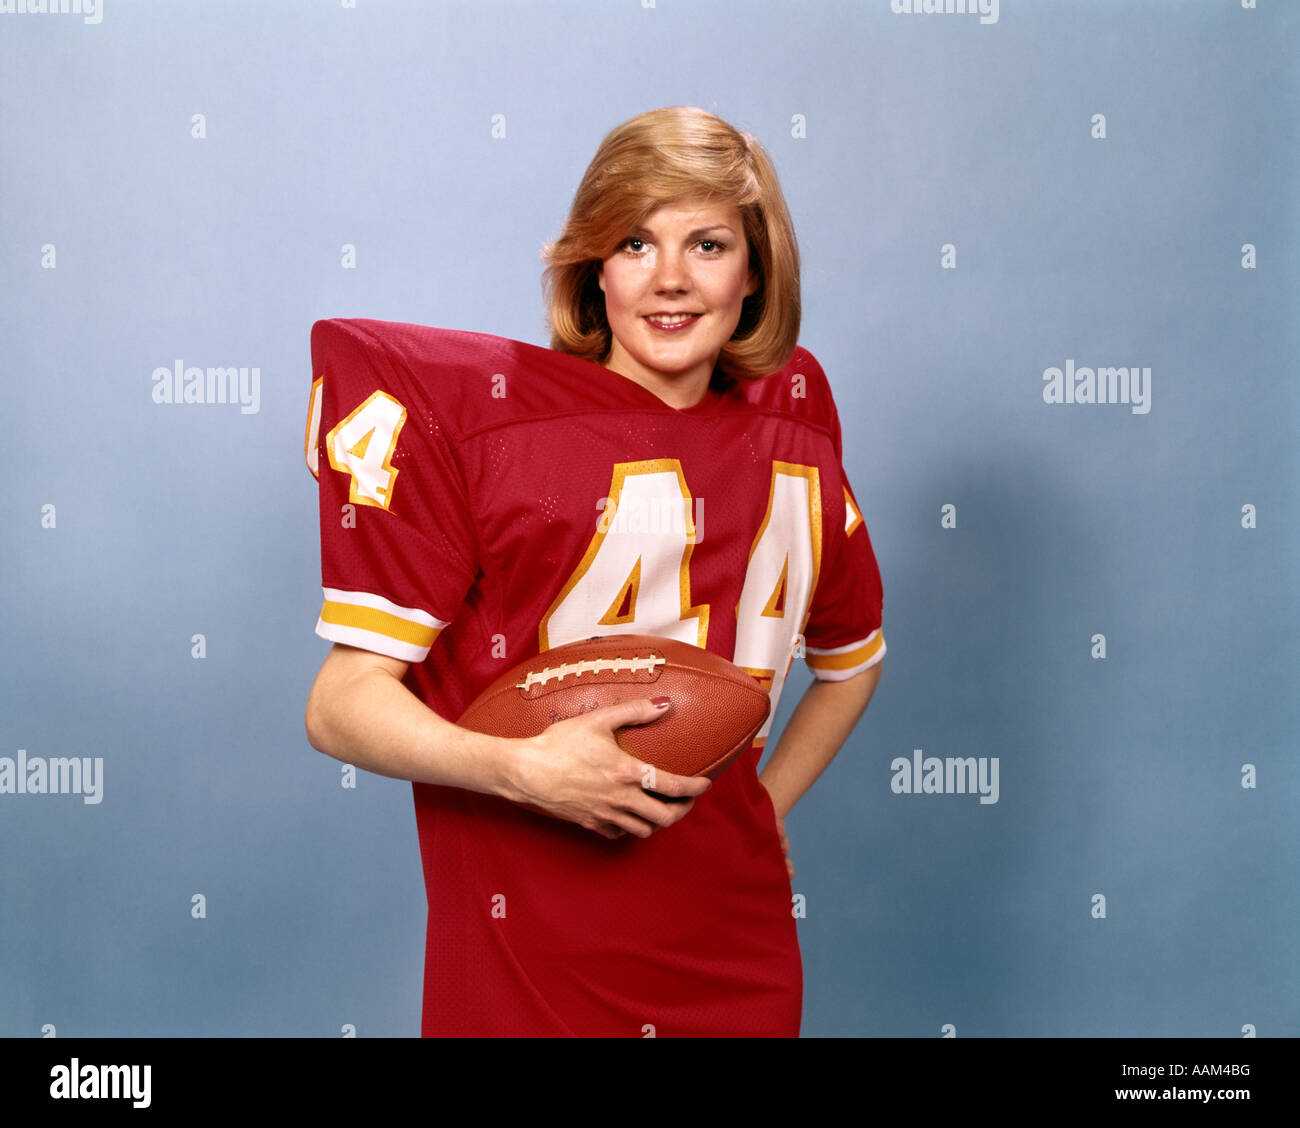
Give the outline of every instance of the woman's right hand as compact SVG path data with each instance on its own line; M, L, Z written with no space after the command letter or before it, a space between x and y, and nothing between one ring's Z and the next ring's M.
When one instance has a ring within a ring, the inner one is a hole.
M626 832L644 838L686 816L697 797L712 785L707 778L679 776L642 762L619 747L613 733L625 725L653 723L672 706L657 706L644 697L610 705L555 723L536 737L512 741L514 748L507 773L503 796L554 817L573 822L613 840Z
M335 643L321 667L308 700L305 717L308 738L312 746L342 762L389 777L498 795L579 824L612 839L629 832L643 838L689 814L694 798L710 787L707 778L677 776L641 762L618 747L613 732L624 725L652 723L667 711L642 698L624 701L555 724L533 739L500 738L460 728L424 705L404 682L407 663L360 649Z

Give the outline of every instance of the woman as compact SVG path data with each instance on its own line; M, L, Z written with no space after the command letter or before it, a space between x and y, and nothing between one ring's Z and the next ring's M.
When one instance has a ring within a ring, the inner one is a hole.
M866 528L841 468L840 428L827 381L812 355L796 346L800 313L797 244L775 174L758 141L702 110L678 107L645 113L612 131L584 176L562 236L546 253L552 350L483 335L369 321L317 322L307 456L320 480L324 602L317 632L335 643L309 695L306 728L315 748L377 773L413 781L429 905L423 1021L424 1035L797 1035L803 986L782 819L834 756L870 699L881 669L880 582ZM714 782L657 772L653 793L642 788L642 765L614 742L617 727L652 723L672 702L634 700L555 724L532 741L475 735L450 723L502 671L533 653L601 633L666 635L715 651L756 675L776 700L797 649L816 675L758 780L761 738ZM672 528L619 518L621 514L683 512Z

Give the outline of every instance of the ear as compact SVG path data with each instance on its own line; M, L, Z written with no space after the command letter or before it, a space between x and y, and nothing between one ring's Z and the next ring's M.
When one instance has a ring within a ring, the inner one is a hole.
M747 281L743 296L748 297L753 295L759 287L760 278L757 270L752 270Z
M603 293L605 291L605 287L603 279L603 261L601 265L598 269L598 273L597 278L599 287Z

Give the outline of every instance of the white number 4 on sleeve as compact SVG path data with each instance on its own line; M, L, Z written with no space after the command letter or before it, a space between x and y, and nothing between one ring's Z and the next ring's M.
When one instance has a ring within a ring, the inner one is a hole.
M326 451L332 468L351 475L349 501L389 509L398 472L390 463L399 434L408 414L400 402L382 391L376 391L331 430L326 437ZM313 423L319 428L319 410L316 393L309 414L309 432ZM309 465L314 461L315 445L309 436L307 449Z

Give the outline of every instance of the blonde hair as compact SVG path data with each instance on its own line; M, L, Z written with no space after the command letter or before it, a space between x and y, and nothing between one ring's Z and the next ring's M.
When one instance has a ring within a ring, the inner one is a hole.
M720 352L718 368L737 379L757 379L785 366L797 345L801 312L799 254L792 222L772 162L758 140L708 112L694 107L671 107L645 112L615 128L602 141L577 190L560 237L542 251L547 266L542 279L553 349L601 364L609 354L613 340L597 278L602 262L616 251L631 230L662 205L702 196L711 203L736 206L741 215L752 269L759 276L756 291L745 299L736 332Z

